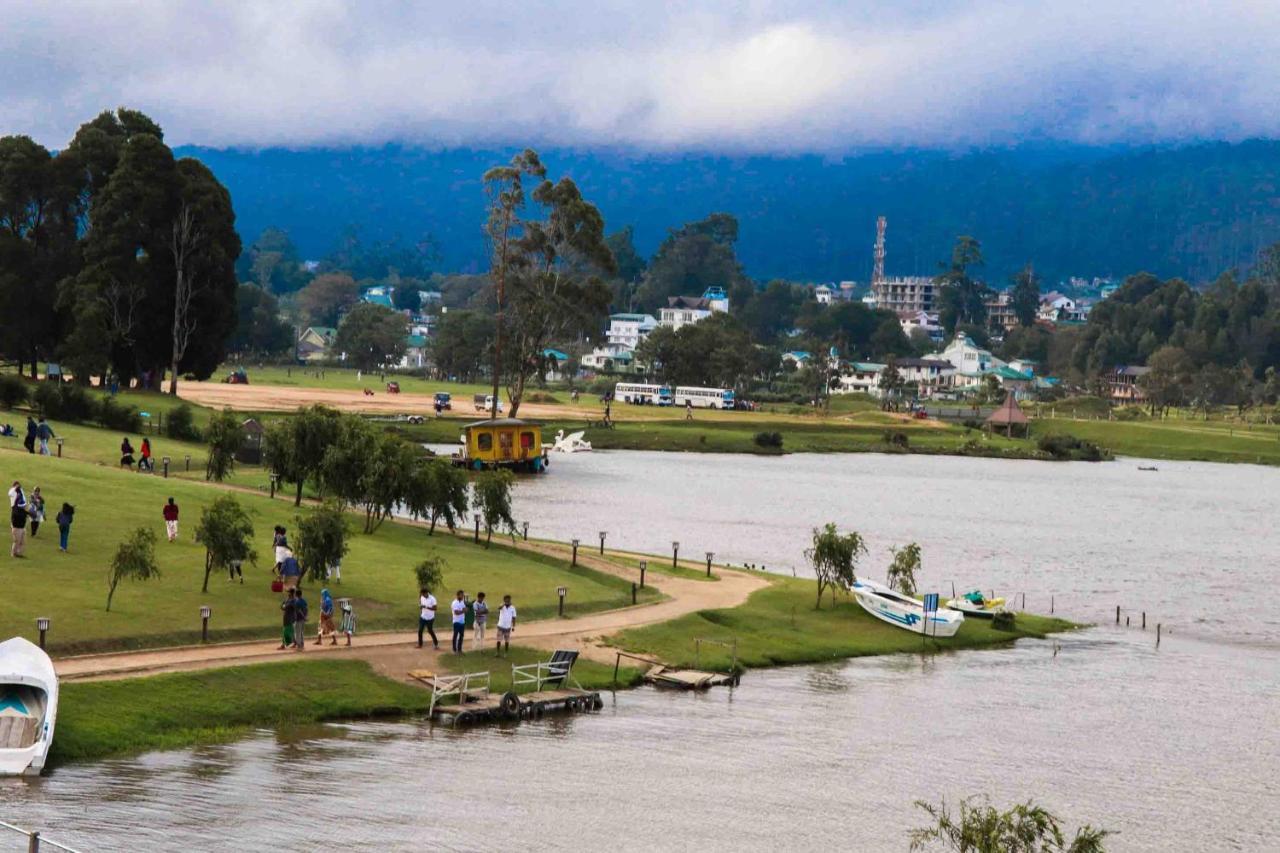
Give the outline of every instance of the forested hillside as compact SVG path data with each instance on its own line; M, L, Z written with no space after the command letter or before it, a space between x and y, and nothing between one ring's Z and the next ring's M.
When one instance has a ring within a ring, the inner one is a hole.
M987 280L1000 284L1029 261L1049 285L1066 276L1124 275L1140 270L1202 282L1230 267L1248 267L1261 247L1280 240L1280 142L1249 142L1164 149L1112 151L1084 148L991 151L954 155L932 152L866 154L837 162L817 157L630 156L604 152L548 151L543 158L554 172L569 175L600 206L610 232L632 224L639 251L651 255L669 230L718 210L734 214L742 225L738 252L748 274L757 279L866 280L870 271L875 216L889 216L889 273L934 274L958 233L972 234L983 242ZM509 159L511 151L382 149L283 151L180 150L208 162L235 197L239 229L247 244L268 225L286 228L306 258L332 253L352 226L369 242L398 236L412 242L429 233L438 244L440 270L473 271L484 267L482 175L486 167Z

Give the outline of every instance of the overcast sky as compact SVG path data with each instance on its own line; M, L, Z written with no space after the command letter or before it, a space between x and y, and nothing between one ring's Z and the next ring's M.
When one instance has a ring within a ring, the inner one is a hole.
M1089 143L1182 141L1280 135L1280 0L925 0L814 2L505 2L394 3L363 0L224 2L103 2L0 0L0 134L26 133L51 146L63 146L79 124L103 109L123 104L143 110L161 122L171 143L295 147L360 143L621 145L645 149L835 152L881 146L946 147L1050 140Z

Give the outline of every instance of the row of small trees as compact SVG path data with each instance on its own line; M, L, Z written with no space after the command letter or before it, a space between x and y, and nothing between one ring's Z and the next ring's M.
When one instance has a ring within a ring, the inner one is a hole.
M804 552L817 578L817 598L816 607L820 607L824 591L830 590L834 607L836 591L849 592L856 580L857 562L869 552L864 539L856 530L841 534L834 523L829 523L813 530L811 547ZM887 581L890 587L910 596L916 594L916 574L921 568L921 547L913 542L899 548L892 548L893 559L887 571Z

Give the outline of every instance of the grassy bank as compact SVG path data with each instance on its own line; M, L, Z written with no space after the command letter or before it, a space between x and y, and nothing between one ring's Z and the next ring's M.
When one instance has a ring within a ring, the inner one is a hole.
M1120 455L1157 459L1280 465L1280 426L1263 424L1241 424L1229 422L1182 419L1125 421L1053 419L1045 418L1034 422L1037 429L1065 433L1093 441Z
M204 550L192 540L201 509L224 492L205 484L136 474L75 460L33 456L20 450L0 453L0 480L20 480L27 489L41 486L51 520L64 500L77 506L68 553L58 552L57 528L50 519L28 542L27 558L19 561L0 552L0 584L5 604L0 610L0 636L33 636L36 616L51 617L50 650L58 654L191 643L199 640L199 607L212 606L211 637L214 641L270 637L278 630L280 596L269 592L272 526L280 523L293 530L296 517L311 510L261 495L237 494L254 523L258 564L245 566L245 584L229 583L223 574L212 575L208 593L202 593ZM526 619L551 617L557 610L557 586L569 586L567 613L571 615L630 605L630 582L558 560L505 548L486 549L442 532L430 537L422 526L387 522L373 535L358 533L361 517L351 516L350 554L343 561L341 586L332 585L335 596L352 597L362 630L409 629L416 625L417 597L413 566L430 555L445 558L445 589L435 591L443 602L456 589L487 592L494 601L510 593ZM126 582L118 589L110 612L105 612L107 566L119 541L139 524L155 528L161 577L144 583ZM180 541L165 542L161 507L173 495L182 509ZM657 599L658 591L645 589L642 601ZM315 610L319 588L308 584Z
M363 660L294 660L290 661L112 681L70 683L63 686L51 761L55 765L104 759L154 750L181 748L231 741L255 729L297 726L335 720L385 718L425 714L431 697L427 689L380 676ZM492 692L511 690L511 663L524 664L549 658L546 651L513 647L509 657L498 658L491 652L441 656L441 669L446 672L492 671ZM613 682L613 668L586 660L574 666L574 678L587 690L607 689ZM640 681L641 670L624 667L619 674L620 686L632 686Z
M745 605L731 609L702 611L661 624L624 631L609 638L610 643L626 650L654 655L667 662L680 665L694 664L694 639L737 640L739 665L753 667L816 662L840 658L929 650L973 649L1007 644L1023 637L1037 637L1075 627L1063 619L1018 613L1014 631L997 631L988 620L968 619L954 638L925 640L872 617L851 599L842 599L832 608L828 597L821 610L814 610L815 582L780 577L768 588L755 592ZM729 651L710 645L701 651L701 665L727 668L730 662Z

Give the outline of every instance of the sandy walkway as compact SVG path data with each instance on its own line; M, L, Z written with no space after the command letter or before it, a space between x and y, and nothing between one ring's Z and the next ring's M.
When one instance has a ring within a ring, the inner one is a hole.
M275 640L193 646L73 657L55 660L56 671L63 681L114 679L163 672L205 669L323 654L366 660L385 676L402 679L410 668L432 668L436 655L430 648L416 649L416 625L414 632L385 632L357 636L352 647L308 644L306 652L280 651ZM580 649L584 655L610 664L615 660L601 639L622 629L666 621L698 610L733 607L743 603L752 592L769 584L764 577L734 570L719 569L720 581L709 582L657 575L657 586L668 598L652 604L593 613L574 618L544 620L519 624L513 638L520 644L548 648L569 646ZM579 562L594 569L631 580L635 573L580 551ZM520 548L567 557L566 546L519 542ZM450 635L448 617L437 619L437 633L447 649Z

